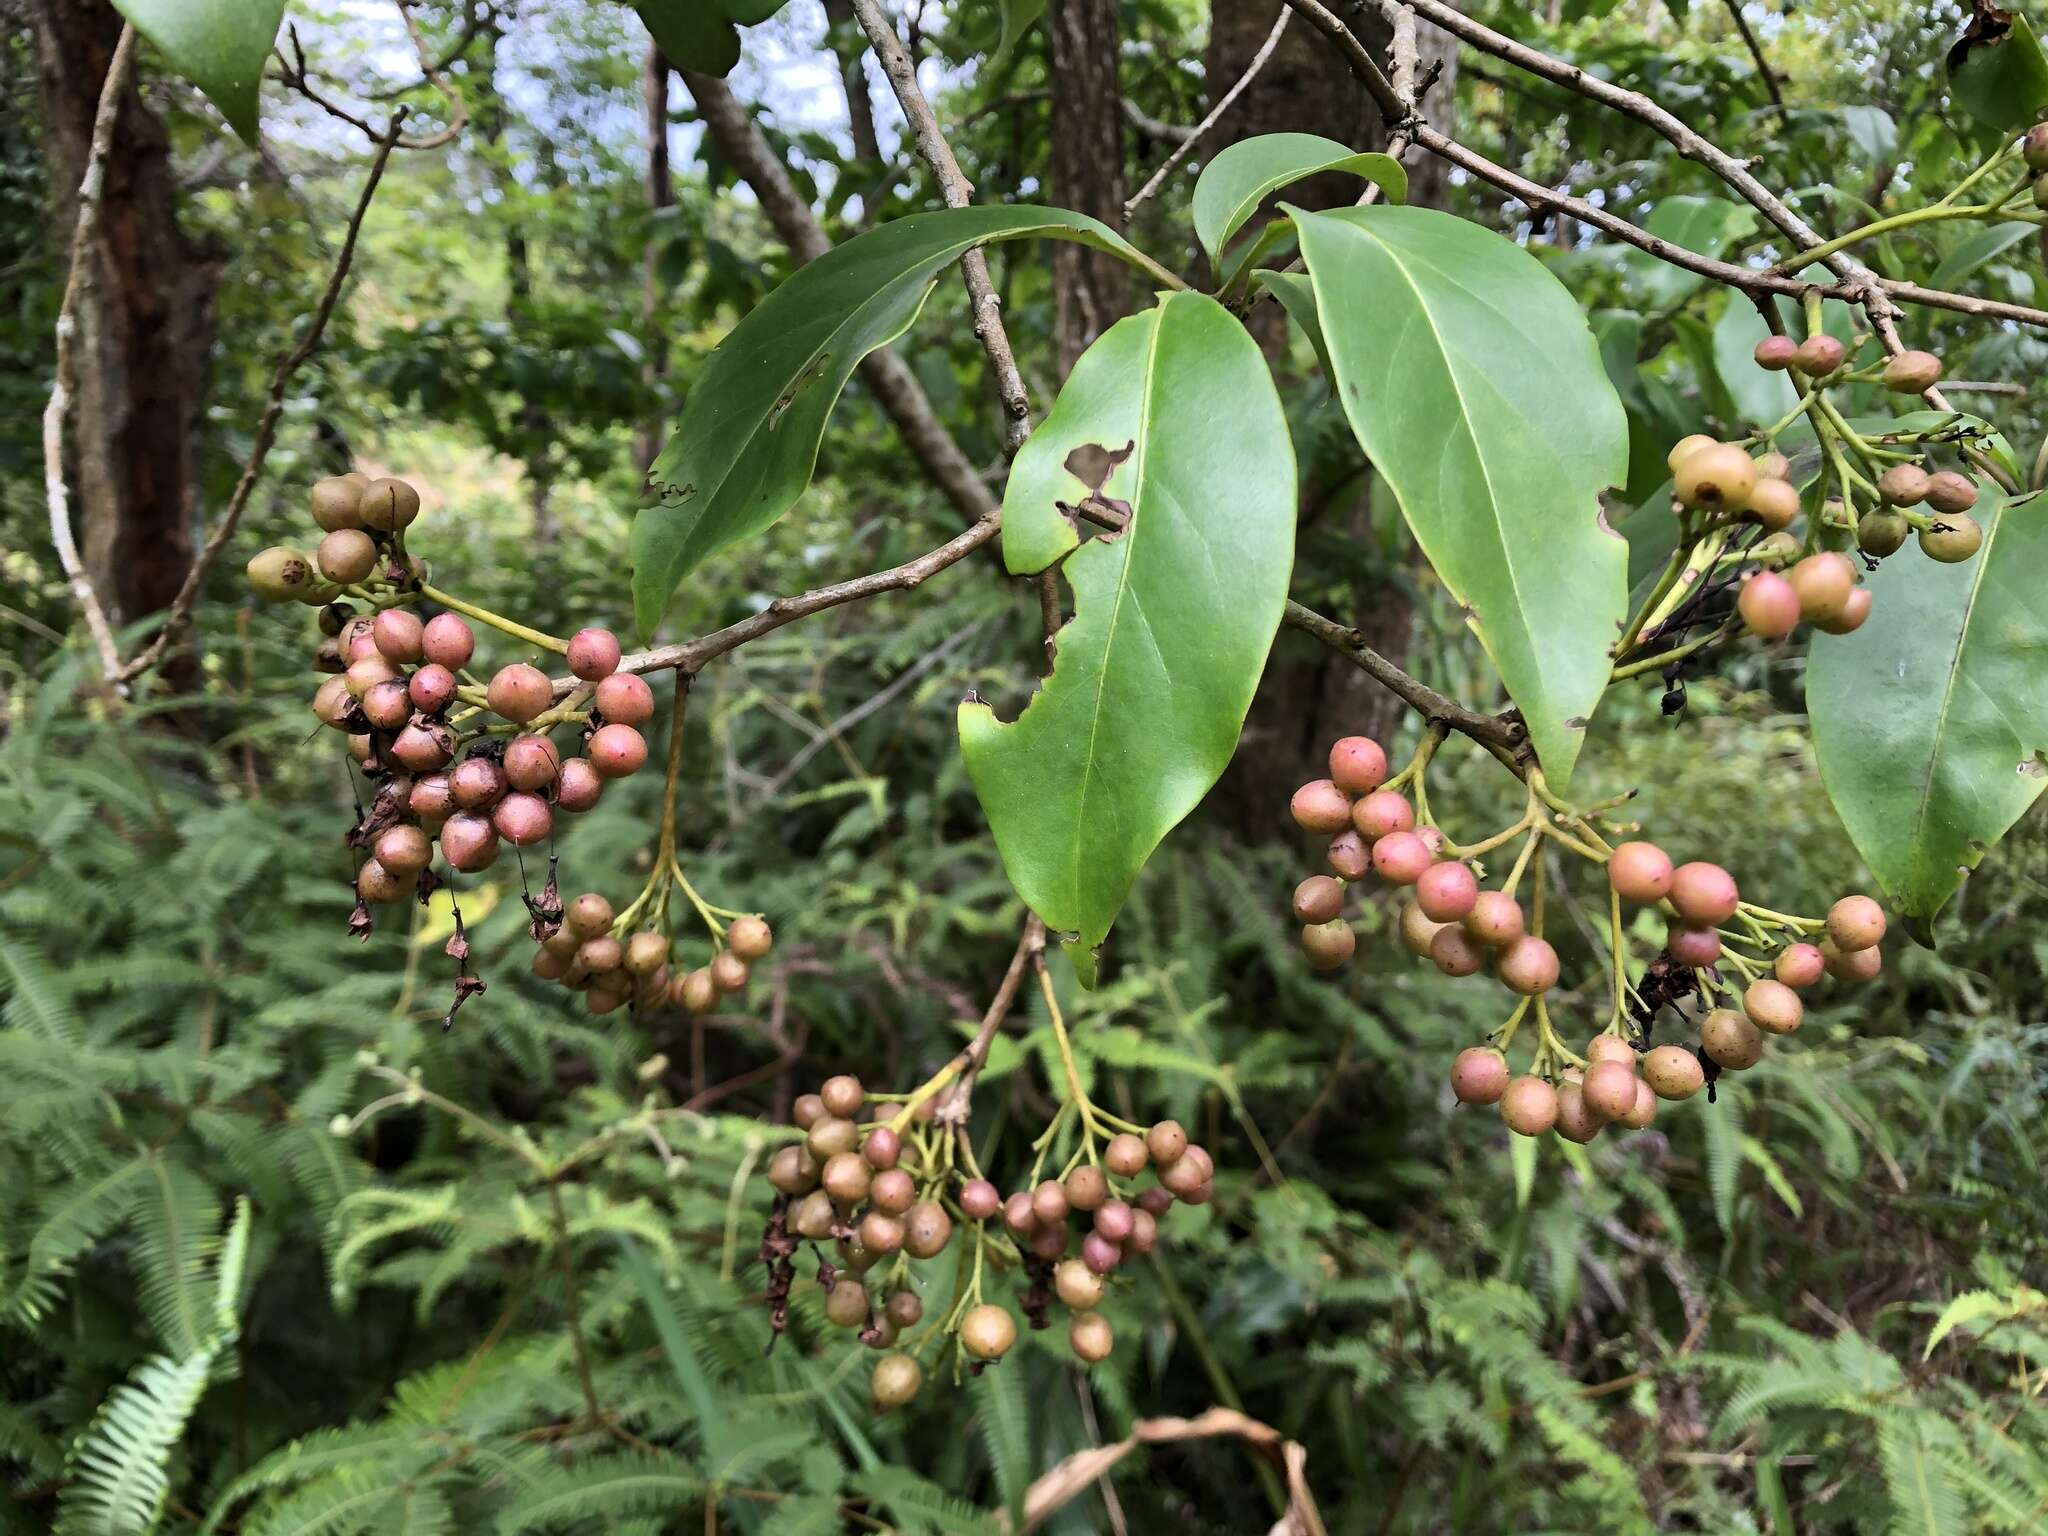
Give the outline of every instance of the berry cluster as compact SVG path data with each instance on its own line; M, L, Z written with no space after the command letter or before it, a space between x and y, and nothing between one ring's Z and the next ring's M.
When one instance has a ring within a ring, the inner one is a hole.
M721 997L744 991L752 963L766 957L774 944L770 925L758 915L736 916L722 934L713 929L713 954L705 965L688 970L672 969L672 937L663 924L666 915L660 900L644 898L624 913L616 913L610 901L597 892L585 892L571 899L560 911L559 924L539 938L531 966L534 976L583 993L589 1013L603 1015L629 1003L640 1014L674 1008L696 1016L710 1012Z
M1559 803L1532 774L1528 809L1513 827L1468 849L1453 844L1429 819L1423 784L1438 735L1431 734L1408 769L1389 780L1385 752L1367 737L1344 737L1329 752L1330 777L1305 784L1293 795L1292 816L1304 830L1333 837L1325 852L1331 873L1310 875L1295 888L1292 905L1304 952L1317 971L1339 970L1354 953L1356 934L1342 914L1349 886L1371 871L1387 886L1411 890L1397 921L1401 943L1451 977L1468 977L1488 967L1519 1003L1489 1044L1462 1051L1451 1068L1452 1091L1464 1103L1498 1104L1509 1128L1527 1136L1551 1130L1583 1143L1609 1123L1638 1129L1652 1122L1658 1099L1684 1099L1725 1070L1743 1070L1761 1059L1763 1033L1791 1033L1804 1017L1799 991L1826 975L1864 981L1878 973L1885 918L1875 902L1858 894L1841 898L1823 920L1796 917L1745 903L1730 872L1707 860L1678 863L1651 841L1629 840L1610 846L1595 827L1597 816ZM1608 888L1613 974L1611 1018L1581 1058L1552 1029L1545 996L1560 980L1559 954L1543 936L1543 865L1531 859L1546 840L1602 866ZM1657 907L1668 919L1662 951L1632 980L1622 903ZM1720 992L1740 1005L1712 1008L1698 1021L1698 1049L1649 1044L1649 1027L1665 1005L1690 1025L1682 1003ZM1477 856L1521 838L1523 849L1499 888L1483 889ZM1529 1073L1513 1077L1505 1049L1532 1010L1539 1038ZM1535 904L1526 910L1515 893L1532 867L1537 871Z
M1028 1281L1019 1305L1034 1328L1047 1327L1054 1296L1069 1310L1069 1341L1077 1357L1092 1363L1107 1358L1115 1343L1110 1323L1097 1311L1125 1257L1150 1252L1174 1203L1202 1205L1213 1197L1214 1162L1173 1120L1116 1131L1097 1154L1091 1134L1061 1177L1040 1177L1042 1166L1007 1198L977 1169L961 1128L939 1125L930 1085L914 1094L870 1096L855 1076L836 1076L795 1102L791 1116L805 1138L774 1153L767 1175L778 1196L761 1252L770 1269L769 1297L774 1328L781 1332L800 1242L833 1243L830 1255L814 1249L827 1319L887 1354L873 1370L871 1389L878 1406L909 1402L925 1379L920 1355L949 1335L957 1337L961 1359L976 1368L1001 1359L1017 1341L1011 1310L981 1296L984 1266L1017 1267ZM959 1230L971 1246L971 1274L946 1314L905 1339L925 1316L910 1261L936 1259ZM1038 1142L1041 1165L1067 1110ZM1137 1181L1150 1168L1157 1181L1140 1189ZM1089 1105L1083 1118L1109 1118Z

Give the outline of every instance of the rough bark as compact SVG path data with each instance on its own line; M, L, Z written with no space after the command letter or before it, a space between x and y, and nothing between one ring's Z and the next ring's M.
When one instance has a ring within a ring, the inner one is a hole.
M650 44L643 65L643 124L647 159L643 184L651 216L674 206L675 201L668 142L670 65L657 46ZM643 378L651 395L657 391L666 373L667 353L664 328L655 323L664 289L660 276L660 245L652 228L643 254L642 341L645 351ZM658 454L662 441L662 414L659 410L636 430L635 459L643 475Z
M851 139L856 157L866 163L878 163L881 157L876 130L873 103L865 70L866 48L849 0L824 0L824 11L828 24L831 45L839 57Z
M1045 15L1051 62L1051 125L1052 192L1054 201L1120 229L1124 196L1122 128L1116 0L1051 0ZM1062 378L1094 338L1129 310L1131 302L1130 270L1116 258L1069 241L1052 244L1052 264L1055 298L1055 353Z
M115 623L130 622L170 605L193 563L197 464L196 431L213 331L213 303L224 259L186 239L176 216L176 184L165 127L132 85L122 106L109 161L92 270L79 298L78 388L71 437L81 550L89 575ZM69 231L76 220L76 193L87 159L98 95L121 31L122 19L105 0L33 0L31 10L50 184L57 207L52 228Z

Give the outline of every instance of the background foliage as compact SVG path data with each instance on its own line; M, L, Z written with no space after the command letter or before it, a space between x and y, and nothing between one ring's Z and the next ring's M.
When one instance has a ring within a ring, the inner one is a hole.
M693 879L778 924L778 964L709 1027L575 1015L524 976L514 867L466 899L489 991L445 1035L441 913L359 948L344 935L348 780L307 714L301 625L222 586L203 610L206 688L165 726L81 696L64 592L43 538L34 432L60 275L22 40L9 32L0 131L0 390L5 742L0 742L0 1445L5 1529L135 1529L162 1489L166 1530L685 1530L708 1501L725 1527L788 1536L862 1518L901 1530L975 1530L1057 1458L1151 1415L1233 1402L1299 1440L1333 1531L2032 1531L2048 1520L2039 1138L2048 851L2030 817L1943 914L1938 952L1901 949L1880 986L1833 1004L1718 1103L1667 1108L1655 1134L1586 1151L1507 1141L1490 1115L1451 1112L1442 1067L1488 1023L1462 989L1385 959L1332 986L1305 977L1283 908L1303 861L1274 783L1249 833L1221 809L1176 831L1128 901L1101 991L1069 998L1093 1088L1122 1112L1198 1125L1222 1169L1215 1205L1177 1214L1163 1257L1111 1306L1125 1348L1082 1376L1055 1329L985 1375L882 1419L867 1409L864 1363L800 1284L793 1333L770 1355L753 1254L774 1112L832 1070L908 1084L947 1056L1007 960L1019 920L953 744L953 705L972 686L1011 719L1038 668L1036 601L975 561L915 595L808 620L718 665L697 686L682 821ZM646 212L635 145L640 34L623 8L511 12L479 91L503 114L497 135L399 162L367 228L361 281L293 408L242 554L279 535L340 441L428 487L427 540L448 584L548 629L629 616L619 569L637 489L630 439L788 262L682 110L675 209ZM1592 3L1488 18L1645 89L1770 168L1823 229L1948 181L1970 160L1939 80L1954 13L1832 0L1789 17L1751 8L1784 85L1778 106L1719 10ZM1582 797L1630 787L1665 845L1708 853L1808 911L1859 875L1811 767L1798 662L1753 653L1689 684L1686 713L1665 722L1653 688L1600 718L1579 767ZM201 177L220 131L209 107L159 74L150 83L193 170L188 223L233 245L206 427L207 504L225 496L269 364L318 285L356 174L355 150L301 102L265 99L273 171ZM1460 188L1456 210L1522 240L1593 310L1630 419L1632 495L1654 505L1665 445L1704 424L1777 414L1746 361L1756 317L1661 267ZM957 527L854 384L797 514L688 579L673 622L706 630L780 592L909 557ZM1461 74L1460 120L1487 154L1706 249L1762 247L1747 217L1635 126L1475 67ZM753 28L736 81L835 233L931 201L901 147L861 164L842 140L818 10L800 2ZM969 176L990 190L1044 177L1043 39L1027 32L998 72L987 8L963 5L930 32ZM1265 1529L1268 1492L1231 1447L1154 1449L1054 1520L1061 1531ZM1314 508L1300 532L1304 578L1344 601L1374 579L1415 589L1414 670L1478 705L1493 702L1451 602L1407 563L1391 512L1358 484L1377 549ZM957 284L941 282L907 356L976 463L1001 447ZM1199 114L1200 7L1148 0L1125 7L1125 87L1142 111L1177 122ZM1937 225L1897 236L1896 269L2041 303L2037 243ZM564 840L565 880L628 895L659 788L643 775ZM1002 1165L1042 1103L1047 1040L1026 1008L985 1073L977 1126ZM1922 312L1915 335L1969 380L2030 382L2041 341ZM1286 398L1306 482L1343 478L1357 453L1304 344ZM1036 381L1051 369L1045 263L996 253L1009 318ZM308 33L343 68L375 68L403 39L350 8ZM1133 234L1170 266L1196 262L1181 176ZM1505 781L1476 761L1440 810L1454 826L1499 814ZM160 1469L158 1485L114 1487L70 1454L81 1435ZM1975 397L2016 443L2039 440L2039 407L2013 393ZM580 1411L583 1373L624 1437L560 1437ZM668 344L671 383L650 386L639 366L650 335ZM690 1104L655 1146L641 1111ZM332 1120L391 1103L340 1137Z

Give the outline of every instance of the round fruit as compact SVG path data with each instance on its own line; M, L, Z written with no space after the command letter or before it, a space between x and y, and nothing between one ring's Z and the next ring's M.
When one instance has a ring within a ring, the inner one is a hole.
M779 1192L791 1195L804 1194L816 1185L819 1171L815 1162L803 1147L791 1145L779 1148L771 1158L767 1174L770 1184Z
M1059 1264L1054 1273L1055 1291L1062 1303L1077 1310L1086 1310L1098 1306L1107 1290L1106 1280L1078 1259L1070 1259Z
M877 1407L886 1408L903 1406L914 1399L922 1385L922 1370L916 1359L908 1354L889 1354L878 1361L871 1376L871 1396Z
M374 541L360 529L343 527L327 534L316 548L315 561L321 573L330 581L346 584L361 582L375 570L377 556Z
M678 977L672 985L672 991L678 1004L689 1014L700 1015L710 1012L716 1006L718 991L707 969L699 968Z
M469 756L454 767L449 774L450 793L455 805L462 810L482 810L494 804L505 793L507 785L503 769L499 763L487 757Z
M357 893L364 901L375 904L392 904L404 900L417 884L416 875L404 875L386 868L374 857L365 860L358 872L356 882Z
M1852 591L1842 614L1832 619L1816 619L1815 628L1826 634L1841 635L1853 632L1867 620L1872 609L1874 598L1870 588L1860 586Z
M1411 831L1396 831L1381 837L1372 845L1372 861L1375 872L1387 883L1399 886L1413 885L1434 861L1430 848L1420 836Z
M1353 808L1350 798L1330 779L1318 779L1305 784L1298 789L1292 798L1290 809L1297 824L1307 831L1327 834L1337 832L1350 824Z
M1330 779L1349 795L1364 795L1378 788L1387 776L1387 761L1384 751L1376 741L1361 735L1341 738L1332 747L1329 754Z
M1398 924L1401 942L1410 952L1419 957L1428 957L1434 937L1445 926L1429 918L1415 901L1411 900L1403 904Z
M1636 1102L1629 1112L1622 1116L1619 1123L1630 1129L1644 1129L1652 1123L1656 1114L1658 1097L1646 1081L1636 1079Z
M1689 1098L1704 1086L1704 1071L1694 1052L1675 1045L1660 1045L1645 1053L1642 1064L1643 1079L1658 1098L1676 1101Z
M1172 1163L1163 1168L1159 1176L1161 1185L1176 1196L1185 1199L1193 1192L1213 1180L1214 1165L1206 1150L1191 1142Z
M886 1125L877 1125L868 1132L862 1143L862 1155L872 1168L885 1171L897 1168L901 1153L901 1139L898 1133Z
M392 478L375 479L359 493L358 514L364 527L383 532L393 532L409 526L418 516L421 503L417 491L406 482Z
M632 726L610 722L599 728L590 738L586 747L588 761L600 777L607 779L623 778L637 772L645 763L648 753L645 738Z
M1777 980L1795 989L1812 985L1820 979L1825 969L1823 953L1812 944L1795 943L1782 950L1776 957L1773 965L1774 975Z
M842 1328L865 1326L869 1313L869 1302L864 1284L856 1279L844 1278L835 1282L827 1294L824 1310L828 1321Z
M1477 941L1490 947L1501 948L1522 937L1526 926L1525 914L1516 900L1503 891L1482 891L1476 899L1473 908L1462 921L1466 932Z
M407 683L393 679L376 683L366 691L361 702L364 715L374 728L395 732L409 720L414 710Z
M1876 902L1866 896L1850 895L1841 898L1831 907L1826 920L1827 933L1837 950L1846 953L1867 949L1879 943L1885 934L1887 925L1883 911Z
M849 1074L839 1074L827 1079L819 1088L819 1096L826 1111L837 1118L854 1119L865 1104L865 1094L863 1086L857 1077Z
M1895 512L1875 508L1861 517L1856 530L1857 546L1866 554L1881 559L1895 553L1904 543L1913 530L1906 518Z
M1097 1312L1085 1311L1075 1317L1070 1325L1069 1342L1077 1357L1089 1363L1099 1362L1109 1356L1115 1342L1110 1323Z
M1109 1198L1107 1179L1098 1167L1084 1165L1074 1169L1062 1182L1070 1208L1075 1211L1090 1212L1099 1209Z
M403 665L418 664L423 658L423 624L416 615L404 609L392 608L379 613L373 621L373 638L379 652L393 663Z
M1344 897L1344 885L1330 876L1316 875L1305 879L1296 887L1292 901L1293 914L1297 921L1308 924L1330 922L1341 913Z
M1351 810L1351 825L1363 837L1370 843L1393 833L1411 830L1416 825L1413 809L1407 799L1394 790L1380 790L1361 798Z
M1173 1120L1163 1120L1154 1124L1145 1134L1145 1140L1152 1162L1163 1169L1181 1158L1189 1144L1186 1133L1179 1123Z
M609 935L601 935L584 941L576 951L576 963L583 970L600 974L609 973L621 969L624 957L624 946L619 940ZM830 1155L821 1149L820 1156Z
M361 487L355 482L339 476L322 479L312 486L310 502L312 517L317 526L326 531L359 530L362 526L359 510Z
M1604 1126L1606 1117L1599 1114L1586 1100L1580 1083L1565 1081L1556 1090L1557 1111L1554 1128L1559 1137L1584 1145L1593 1140Z
M961 1320L959 1330L961 1345L968 1354L981 1361L993 1361L1001 1358L1016 1342L1016 1325L1009 1311L1002 1306L984 1303L969 1309Z
M1356 935L1349 925L1340 919L1327 922L1304 926L1301 931L1301 945L1312 968L1321 972L1330 972L1341 968L1349 961L1356 945Z
M1002 1200L994 1185L989 1180L976 1178L967 1181L960 1190L959 1203L964 1215L973 1220L986 1221L1002 1209Z
M1978 500L1978 488L1969 477L1954 471L1942 471L1931 476L1927 488L1927 504L1936 511L1944 514L1969 512Z
M1744 510L1757 479L1755 466L1744 450L1732 444L1716 443L1687 455L1674 470L1674 493L1685 506L1716 512Z
M649 720L654 712L654 701L651 689L644 679L635 674L614 672L598 682L594 696L594 704L608 722L636 726Z
M1356 882L1370 871L1370 849L1365 839L1355 830L1347 829L1330 842L1326 855L1327 867L1340 879Z
M1501 1117L1510 1130L1524 1136L1537 1136L1552 1129L1557 1121L1559 1108L1557 1092L1550 1084L1535 1076L1523 1075L1509 1084L1499 1102Z
M1477 879L1471 868L1463 862L1445 861L1427 867L1416 880L1416 903L1427 917L1435 921L1448 923L1461 920L1472 910L1478 895Z
M1782 639L1793 632L1801 619L1801 604L1798 594L1789 581L1772 571L1758 570L1744 583L1737 600L1737 608L1750 632L1766 640Z
M720 994L734 994L744 989L749 980L750 970L747 964L728 950L718 953L705 969L713 988Z
M1931 479L1929 473L1917 464L1901 463L1887 468L1879 477L1877 487L1880 497L1887 506L1902 507L1917 505L1926 499Z
M1698 968L1712 966L1719 958L1722 946L1719 936L1713 927L1673 923L1667 931L1666 948L1674 960L1684 966Z
M926 1201L913 1205L905 1215L903 1247L913 1258L929 1259L942 1252L952 1236L952 1220L937 1202Z
M1659 846L1645 841L1628 841L1617 846L1608 860L1607 873L1611 888L1625 899L1640 903L1651 903L1662 899L1670 892L1674 874L1672 860Z
M621 646L612 631L591 626L579 631L569 639L566 657L570 671L580 679L593 682L615 673L621 658Z
M1616 1061L1628 1066L1632 1072L1635 1067L1637 1053L1625 1038L1615 1033L1605 1032L1592 1036L1585 1055L1590 1065L1605 1061Z
M1759 978L1745 990L1743 1005L1745 1013L1761 1029L1772 1034L1790 1034L1798 1028L1803 1018L1803 1005L1797 993L1789 986L1772 978Z
M726 934L727 943L732 952L750 963L766 957L773 948L773 934L770 925L762 918L750 915L733 920Z
M408 693L413 706L425 714L438 714L444 711L453 699L458 685L455 675L446 667L433 663L427 663L414 671L408 683Z
M1110 1242L1122 1243L1130 1237L1135 1228L1135 1209L1122 1199L1111 1198L1105 1200L1094 1212L1094 1229Z
M1759 477L1749 497L1747 513L1768 531L1775 532L1789 528L1798 516L1801 505L1799 491L1785 479L1775 476Z
M473 655L475 642L474 632L460 616L452 613L441 613L426 622L422 637L423 651L426 659L454 670L465 667Z
M1069 1211L1069 1205L1064 1187L1058 1180L1047 1179L1040 1182L1032 1191L1031 1198L1033 1215L1039 1224L1048 1225L1065 1221Z
M651 976L665 965L668 957L669 941L665 935L651 930L644 930L633 934L627 942L623 962L625 970L636 976Z
M1773 334L1766 337L1757 344L1753 353L1754 360L1758 366L1770 371L1781 372L1790 368L1799 345L1788 336Z
M380 654L373 655L351 663L343 674L351 693L361 699L378 683L399 680L400 676L397 668Z
M589 810L597 804L601 796L605 781L584 757L572 757L563 762L555 787L557 807L565 811L575 813Z
M1129 1133L1119 1133L1111 1138L1104 1151L1104 1164L1111 1172L1122 1178L1131 1178L1139 1173L1149 1164L1150 1156L1144 1140L1139 1136Z
M1454 1095L1460 1102L1470 1104L1493 1104L1499 1102L1509 1086L1510 1072L1505 1055L1492 1047L1467 1047L1455 1057L1450 1074L1450 1082Z
M453 735L444 724L416 725L409 724L398 732L391 747L391 756L404 767L413 773L428 773L447 765L453 754Z
M923 1318L923 1308L921 1299L913 1290L898 1290L890 1295L884 1306L889 1322L900 1328L912 1327Z
M1142 1254L1151 1252L1157 1239L1157 1217L1149 1210L1141 1206L1133 1210L1131 1233L1124 1246L1131 1252Z
M564 920L568 928L582 939L601 935L608 931L614 922L615 914L612 905L602 894L586 891L572 899L565 910Z
M376 861L394 874L401 876L416 874L432 861L433 842L421 828L406 823L388 827L377 839L374 850Z
M1586 1073L1582 1087L1585 1104L1595 1114L1605 1120L1619 1120L1632 1111L1636 1100L1637 1079L1632 1063L1609 1059L1591 1063Z
M530 735L517 738L506 749L503 766L506 779L515 790L538 792L552 783L561 767L560 752L546 736Z
M1941 379L1942 369L1940 361L1934 354L1921 350L1908 350L1888 359L1883 371L1883 383L1888 390L1904 394L1918 395L1936 386Z
M1469 936L1460 925L1446 924L1437 931L1430 944L1428 957L1444 975L1455 977L1471 976L1482 969L1486 959L1484 948Z
M1797 371L1811 378L1823 378L1840 369L1846 360L1847 348L1840 340L1824 333L1812 335L1801 343L1794 354L1793 365Z
M1055 1261L1065 1254L1069 1244L1069 1232L1064 1222L1036 1226L1029 1239L1029 1247L1035 1256L1047 1262Z
M822 1114L807 1128L806 1143L814 1155L828 1163L834 1156L857 1151L859 1139L858 1128L853 1122L827 1114Z
M1559 962L1555 950L1545 939L1525 934L1501 949L1497 963L1497 973L1504 984L1512 991L1525 996L1533 996L1546 991L1556 983L1559 975Z
M1823 552L1803 558L1787 571L1786 578L1798 593L1802 617L1810 621L1835 618L1843 612L1855 585L1855 571L1846 557L1834 552Z
M1743 1070L1755 1065L1761 1058L1763 1050L1762 1036L1756 1025L1743 1015L1731 1009L1719 1008L1709 1013L1701 1023L1701 1048L1711 1060L1727 1070Z
M1924 554L1940 563L1960 563L1973 557L1983 544L1982 528L1975 519L1962 512L1944 512L1918 534L1919 547Z
M545 673L526 663L514 663L499 670L489 682L486 699L491 710L507 720L523 725L546 711L552 699L552 685Z
M422 819L438 818L444 819L455 809L447 775L436 773L423 776L413 782L408 801L409 809Z
M1031 1192L1019 1190L1010 1195L1003 1203L1003 1215L1006 1226L1017 1236L1028 1236L1036 1231L1038 1224Z
M450 816L440 831L440 842L443 855L451 868L460 872L477 872L492 866L499 853L498 837L490 821L485 817L465 812L460 812Z
M1679 866L1672 874L1669 898L1682 919L1693 924L1717 924L1732 918L1739 904L1739 893L1734 878L1718 865L1703 861L1695 861Z
M1692 434L1680 439L1667 454L1667 468L1675 472L1679 464L1697 450L1717 444L1717 440L1705 434Z
M247 563L246 572L250 585L262 600L275 603L295 600L316 586L316 574L312 561L302 552L281 546L263 549Z
M1082 1239L1080 1252L1082 1262L1092 1271L1106 1276L1117 1268L1122 1258L1121 1248L1098 1232L1090 1231Z
M2022 150L2024 160L2029 169L2036 171L2048 171L2048 123L2037 123L2029 128L2023 139Z

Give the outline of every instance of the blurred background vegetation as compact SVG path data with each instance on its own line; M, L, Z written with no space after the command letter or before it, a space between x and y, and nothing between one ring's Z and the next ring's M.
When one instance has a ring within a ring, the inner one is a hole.
M1285 633L1239 767L1152 863L1124 915L1100 992L1062 986L1094 1093L1136 1118L1178 1115L1216 1151L1216 1203L1174 1213L1159 1257L1115 1290L1116 1355L1084 1373L1054 1328L971 1382L943 1369L909 1410L873 1413L863 1354L798 1284L792 1333L770 1354L755 1245L770 1196L761 1172L791 1098L837 1070L908 1088L955 1051L1007 962L1021 921L953 749L953 704L968 687L1011 706L1039 670L1036 597L976 559L922 589L796 624L710 668L695 687L680 815L687 867L713 901L770 914L780 943L746 995L710 1019L587 1017L528 976L516 867L502 862L463 899L488 990L446 1032L445 907L356 943L346 936L350 775L308 713L310 618L248 603L237 572L258 546L306 537L306 487L351 462L418 483L436 582L550 631L628 620L623 558L645 451L720 335L791 263L682 83L656 73L670 196L649 198L646 35L620 6L497 4L450 72L472 115L453 145L395 159L326 347L294 382L278 451L204 604L188 686L121 708L97 689L47 537L38 437L69 224L53 187L48 35L92 6L0 1L0 1195L0 1529L97 1528L66 1455L124 1379L206 1348L212 1380L164 1458L166 1531L978 1531L1064 1454L1121 1438L1136 1418L1233 1405L1301 1443L1327 1528L1346 1533L2042 1531L2048 1524L2042 1119L2048 851L2032 816L1963 889L1929 950L1896 945L1876 986L1835 994L1757 1070L1632 1138L1511 1148L1494 1115L1453 1108L1447 1062L1498 1020L1493 989L1446 981L1397 952L1369 903L1360 963L1331 983L1305 973L1285 902L1315 858L1286 820L1286 797L1331 738L1362 726L1412 738L1381 698ZM1824 232L1940 194L1978 153L1944 102L1939 60L1964 19L1951 3L1743 4L1768 77L1720 4L1478 5L1492 23L1638 85L1767 169ZM179 231L211 278L191 441L190 510L203 527L234 483L271 370L324 281L366 160L361 136L274 84L258 155L145 55L143 102L166 132ZM1677 716L1651 681L1595 722L1585 792L1640 788L1640 817L1666 847L1720 860L1779 909L1816 911L1860 876L1811 768L1795 651L1751 651L1689 681ZM1430 195L1537 249L1596 315L1639 451L1631 498L1653 506L1671 440L1740 417L1748 316L1670 271L1453 180ZM1386 636L1414 672L1480 706L1497 702L1478 655L1373 488L1304 342L1273 326L1305 478L1298 595ZM731 84L831 237L936 202L878 77L841 73L858 52L838 5L798 0L756 29ZM785 593L908 558L960 526L857 381L798 513L689 583L669 627L700 634ZM1704 177L1635 125L1467 58L1444 87L1463 134L1500 161L1726 252L1770 249ZM997 63L995 6L914 6L927 83L984 198L1046 197L1054 132L1043 27ZM1120 25L1125 196L1231 79L1218 38L1267 31L1271 1L1125 0ZM1149 1448L1051 1518L1058 1532L1266 1531L1279 1486L1227 1440ZM1001 465L997 417L957 283L948 277L902 352L974 464ZM2040 339L1923 310L1912 323L2024 453L2040 438ZM396 11L356 2L296 13L309 59L341 99L397 90L437 121ZM1892 273L2043 303L2038 241L1935 224L1874 252ZM982 1080L975 1134L1000 1183L1048 1110L1044 1014L1022 1006ZM561 839L564 888L633 894L658 815L659 776L642 774ZM1053 393L1056 294L1044 254L1012 246L992 258L1036 401ZM1451 749L1438 811L1467 837L1517 814L1507 779ZM1199 270L1184 211L1196 154L1134 217L1132 236L1170 265ZM211 1293L235 1202L252 1210L232 1338L216 1328ZM1591 945L1566 952L1583 1029L1595 1028L1601 985ZM437 52L464 32L459 9L414 7ZM585 1378L616 1432L578 1431Z

